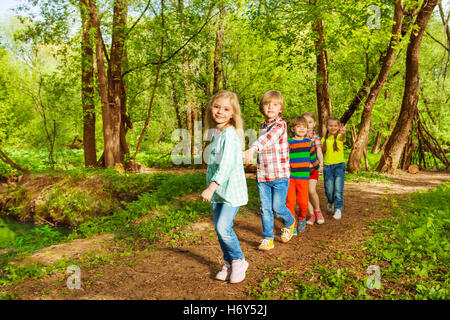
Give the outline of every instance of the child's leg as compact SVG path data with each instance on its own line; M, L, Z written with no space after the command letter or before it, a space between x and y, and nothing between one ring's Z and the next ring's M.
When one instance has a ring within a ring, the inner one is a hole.
M335 172L334 195L335 193L335 205L334 210L340 209L342 213L343 210L344 194L343 195L344 190L345 170L345 164L344 162L336 165Z
M327 198L328 204L333 204L334 202L334 196L335 190L334 192L335 184L335 179L334 174L333 165L324 165L323 173L324 179L324 184L325 194Z
M320 210L320 203L318 195L316 190L317 180L311 179L309 181L309 191L308 189L309 195L309 201L312 206L314 211L316 211Z
M296 196L296 179L292 179L292 177L289 181L289 185L287 197L286 201L286 205L287 207L290 211L295 221L295 227L297 226L296 219L295 209L297 197Z
M238 260L244 258L238 239L233 229L233 221L239 208L240 207L232 207L224 203L219 203L217 204L213 203L213 219L215 228L223 254L224 260L231 264L233 260Z
M257 182L258 190L260 201L260 210L262 225L263 230L262 231L264 239L274 239L274 234L273 229L274 221L272 209L272 188L265 182Z
M309 180L298 179L296 191L297 189L297 200L300 208L298 218L300 220L304 220L306 217L308 208L309 194Z
M285 178L281 178L270 182L272 187L272 206L273 210L277 216L277 217L281 219L285 227L290 227L294 225L295 220L286 205L286 201L289 185L289 179Z

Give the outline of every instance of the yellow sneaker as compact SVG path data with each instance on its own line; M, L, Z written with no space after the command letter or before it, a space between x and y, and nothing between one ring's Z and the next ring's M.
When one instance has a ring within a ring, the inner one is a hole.
M273 249L274 247L273 239L267 238L269 239L263 239L261 243L258 248L259 250L266 251Z
M293 233L293 231L295 227L295 222L291 227L287 228L286 227L281 229L282 234L281 236L281 240L284 244L285 243L292 239Z

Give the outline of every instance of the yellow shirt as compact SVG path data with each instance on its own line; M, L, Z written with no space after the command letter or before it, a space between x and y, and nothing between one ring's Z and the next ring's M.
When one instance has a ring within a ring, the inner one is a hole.
M327 140L327 146L326 153L324 153L324 165L331 165L340 163L345 162L344 155L344 148L345 136L343 141L340 140L343 136L339 133L336 139L338 150L339 151L334 151L333 147L334 141L334 136L329 136ZM324 145L325 138L321 138L322 145ZM323 146L322 149L323 151Z

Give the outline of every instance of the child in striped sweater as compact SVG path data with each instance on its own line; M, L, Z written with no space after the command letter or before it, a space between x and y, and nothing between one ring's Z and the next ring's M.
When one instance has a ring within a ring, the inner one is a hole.
M303 117L296 117L290 122L290 127L294 137L288 139L289 147L290 177L286 205L296 221L296 226L295 231L298 227L298 232L304 232L306 225L306 217L308 209L309 193L310 165L311 163L315 170L320 169L317 159L314 145L308 137L308 121ZM297 219L295 212L295 205L297 201L300 208Z

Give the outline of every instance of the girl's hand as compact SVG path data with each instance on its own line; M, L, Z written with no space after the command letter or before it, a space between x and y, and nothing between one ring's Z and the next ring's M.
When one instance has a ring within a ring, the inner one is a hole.
M212 181L208 187L201 193L200 197L202 201L205 201L210 202L213 195L216 190L219 186L215 181Z
M210 202L212 197L214 193L215 192L210 190L212 189L208 188L206 189L202 192L200 196L201 200L206 202Z
M339 133L345 136L346 132L346 129L344 124L340 124L339 129Z
M319 169L319 174L323 174L323 166L324 165L320 164Z
M243 153L243 160L244 164L251 164L253 160L253 150L251 149L249 149Z

